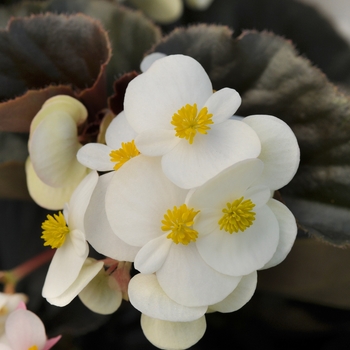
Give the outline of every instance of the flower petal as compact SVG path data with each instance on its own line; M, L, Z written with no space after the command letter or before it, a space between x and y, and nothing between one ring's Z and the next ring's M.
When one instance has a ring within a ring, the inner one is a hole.
M104 203L107 188L114 173L112 172L100 176L95 189L91 197L90 202L87 208L84 220L85 232L86 238L96 251L97 251L101 254L120 261L134 261L137 251L138 253L139 248L127 244L114 234L107 219Z
M137 254L135 260L134 265L137 270L144 274L150 274L155 272L159 270L163 264L167 256L172 243L173 242L165 237L169 234L167 232L161 236L150 241L143 246Z
M93 278L79 294L80 299L84 305L94 312L105 315L113 313L118 309L121 304L122 300L122 294L120 290L115 288L111 288L110 282L113 277L108 276L102 268L98 274Z
M212 233L197 240L196 245L201 256L210 266L221 273L233 276L240 276L249 274L254 271L263 267L271 258L275 252L278 244L279 234L279 229L277 220L273 212L266 205L256 210L255 220L252 226L248 227L245 231L231 234L223 230L218 229Z
M241 277L234 277L222 274L216 271L204 262L198 252L195 243L188 244L190 245L174 244L173 243L167 258L160 270L158 270L156 274L159 284L167 295L176 302L183 305L191 307L204 306L214 304L222 300L230 294L240 281Z
M143 73L144 72L149 69L150 66L156 61L161 58L163 58L167 56L166 54L158 52L154 52L144 57L140 65L140 69Z
M80 163L89 168L94 170L103 171L108 171L113 170L114 165L115 164L111 162L109 153L113 150L111 148L105 145L97 143L89 143L80 148L77 154L77 158Z
M271 198L267 204L274 213L278 221L279 227L279 240L276 252L268 263L264 265L263 270L274 266L282 262L286 257L290 251L294 243L297 233L297 226L296 221L293 215L290 211L285 205L278 201Z
M124 103L124 109L128 121L134 130L139 133L151 128L174 129L171 123L172 116L181 108L187 104L192 105L197 102L198 108L202 108L205 102L212 94L212 85L207 74L201 65L191 57L182 55L171 55L155 61L149 69L144 73L138 76L129 83L126 91Z
M213 126L207 135L196 134L193 144L189 144L186 140L182 140L168 153L162 157L162 167L164 172L169 179L181 188L193 188L201 185L221 172L228 167L238 162L248 158L256 158L260 153L260 141L257 135L252 128L241 122L236 120L228 120Z
M141 326L145 336L153 345L161 349L173 350L186 349L197 343L204 335L206 328L205 315L195 321L187 322L177 322L165 321L149 317L143 314L141 316Z
M168 209L172 209L174 205L178 206L183 204L187 193L170 182L164 175L161 169L160 159L153 157L151 158L140 155L132 159L115 172L106 193L106 211L109 222L114 233L128 244L135 246L141 247L149 241L160 236L164 233L161 228L164 215Z
M259 179L259 183L263 184L269 187L273 190L279 189L289 183L295 174L298 168L300 159L300 152L296 137L293 132L287 124L278 118L268 115L253 115L243 119L243 122L247 124L256 131L261 141L261 153L259 157L264 163L264 171L262 175L262 179Z
M213 114L212 121L215 123L220 123L224 121L233 116L235 112L236 112L240 105L242 100L239 94L236 90L229 88L224 88L211 95L204 105L208 108L208 113Z
M131 304L142 313L150 317L175 322L186 322L195 320L204 315L207 309L207 306L197 307L186 307L175 302L166 295L160 286L155 275L153 274L138 274L131 279L128 288L128 292Z
M257 272L255 271L250 274L246 276L243 276L239 284L230 295L220 302L209 307L210 310L225 313L232 312L236 311L242 307L250 300L254 293L256 288L257 282Z

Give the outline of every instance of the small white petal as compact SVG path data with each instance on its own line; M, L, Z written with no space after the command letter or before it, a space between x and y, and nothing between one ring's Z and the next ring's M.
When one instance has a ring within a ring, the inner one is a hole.
M163 58L167 56L166 54L158 52L154 52L144 57L140 65L140 69L143 73L144 72L149 69L150 66L157 60L161 58Z
M253 203L255 205L253 211L265 204L266 204L271 197L271 192L269 188L265 186L253 186L249 188L248 188L244 195L245 200L246 199L250 199Z
M204 106L208 108L208 113L213 114L212 121L215 123L220 123L230 118L236 112L240 105L242 100L239 94L236 90L229 88L224 88L214 93L206 102Z
M194 242L187 245L177 244L173 243L166 260L161 268L156 274L159 284L167 295L176 302L185 306L194 307L214 304L222 300L232 292L239 282L241 277L235 277L222 274L216 271L204 262L198 252Z
M179 322L186 322L195 320L204 315L207 309L207 306L197 307L186 307L175 302L166 295L160 286L155 275L138 274L131 279L128 288L128 292L131 304L137 309L144 314L151 317L168 321Z
M263 269L266 269L275 266L283 261L286 257L290 251L294 243L297 233L297 226L296 221L293 215L290 211L285 205L278 201L271 198L267 204L274 213L278 221L279 227L279 240L276 252L268 263L264 265Z
M84 305L94 312L105 315L113 313L118 309L121 304L122 300L122 295L121 291L110 286L110 281L111 277L106 274L103 267L99 272L86 286L79 294L80 299Z
M69 237L68 235L67 239L70 239L74 247L75 253L79 256L86 256L88 250L88 246L86 242L85 235L82 231L76 229L69 232Z
M300 159L300 152L296 137L293 132L287 124L278 118L268 115L253 115L243 119L243 122L247 124L256 131L261 141L261 153L259 157L264 163L264 171L260 180L259 178L259 183L263 184L269 187L273 190L279 189L289 183L295 174L298 168Z
M46 297L47 301L53 305L62 307L68 305L87 285L103 268L103 261L96 261L93 259L89 258L85 260L83 265L77 277L71 285L61 294L55 297L47 298Z
M149 317L143 314L141 316L141 326L145 336L153 345L161 349L174 350L187 349L198 342L204 335L206 328L205 316L203 316L197 320L189 322L177 322L165 321Z
M171 120L174 114L181 108L187 104L192 105L197 102L198 109L202 107L207 99L212 95L212 86L209 78L202 66L195 60L189 56L179 55L170 55L154 62L150 68L144 73L138 76L129 83L126 91L124 103L124 110L128 121L134 130L139 133L151 128L174 129L171 124Z
M172 243L173 242L165 237L169 234L165 232L165 234L159 237L152 240L144 245L137 254L135 260L134 265L137 270L144 274L150 274L155 272L159 270L163 264L167 256Z
M77 158L80 163L89 168L94 170L103 171L108 171L113 170L114 164L111 160L110 154L112 150L111 148L105 145L97 143L89 143L80 148L77 154Z
M84 220L85 232L86 238L96 251L97 251L101 254L120 261L133 261L139 249L138 247L131 246L127 244L114 234L108 222L105 210L105 206L104 204L106 191L113 175L112 172L100 176L95 189L91 197L90 202L87 208Z
M162 157L162 168L167 177L178 186L182 188L193 188L201 185L218 174L225 169L234 164L245 159L257 157L260 153L261 148L259 138L252 128L241 122L234 120L228 120L213 126L207 135L196 134L193 144L189 144L187 140L183 139L168 153Z
M255 271L250 274L242 277L241 281L231 294L222 301L209 307L210 310L225 313L232 312L236 311L245 305L252 297L255 291L257 283L257 272Z
M147 130L139 134L135 139L135 143L139 151L143 154L147 156L161 156L170 151L180 142L179 138L175 136L174 130L154 129L150 130Z

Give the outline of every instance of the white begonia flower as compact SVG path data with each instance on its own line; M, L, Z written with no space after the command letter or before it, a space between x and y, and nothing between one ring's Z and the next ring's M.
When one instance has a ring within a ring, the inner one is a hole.
M122 112L116 117L115 117L107 128L105 137L106 141L106 145L98 143L90 143L85 145L78 151L77 156L78 161L85 166L91 169L101 171L106 171L117 170L130 159L140 154L136 147L134 141L136 133L127 122L124 111Z
M98 176L97 172L92 172L84 178L73 193L70 200L69 204L64 207L64 216L60 211L58 215L54 214L54 216L48 215L46 220L42 225L43 233L42 237L45 241L44 245L48 245L57 249L49 267L43 289L42 294L48 301L53 300L58 298L66 292L72 284L76 281L88 255L89 249L85 236L84 223L84 217L86 209L93 191L98 181ZM84 276L84 280L90 280L98 273L102 266L98 268L88 268Z
M188 206L196 208L201 214L194 223L193 228L199 232L199 236L195 244L201 256L212 268L224 274L235 276L240 276L249 274L256 270L263 268L268 264L275 265L284 259L290 250L297 233L297 226L293 214L282 204L270 198L270 188L263 184L259 184L259 178L263 172L263 162L257 159L249 159L236 164L227 169L194 191L187 201ZM276 177L281 174L279 168ZM285 173L289 176L288 169Z
M4 331L4 327L6 320L10 313L14 311L17 307L20 302L25 302L29 299L28 298L25 294L19 293L11 294L1 293L0 291L0 336Z
M58 336L54 338L48 339L47 338L44 325L38 316L26 309L25 304L23 303L18 306L17 310L13 311L8 317L6 321L5 328L6 335L4 342L0 343L0 350L49 350L58 342L61 336Z
M105 200L107 218L114 233L128 244L140 248L135 258L135 268L144 274L156 273L157 279L164 292L174 301L179 304L190 307L207 306L221 301L232 292L242 277L224 275L216 271L203 261L197 250L195 243L197 233L191 227L197 213L196 209L187 208L185 202L188 191L180 188L174 184L163 174L159 158L140 155L113 174L113 177L108 187Z
M240 121L228 119L235 113L241 102L240 96L234 89L224 88L214 93L210 79L201 65L191 57L180 55L171 55L155 61L148 70L131 81L126 90L124 105L124 111L129 124L138 134L135 140L136 146L141 153L147 156L162 156L162 168L167 177L180 187L189 189L201 185L224 169L241 160L259 156L261 149L260 141L255 131L247 124Z
M28 141L29 155L26 164L27 183L30 194L36 203L45 208L55 210L63 208L64 203L68 201L72 193L79 183L88 174L88 169L77 161L76 154L81 145L79 142L77 134L77 126L85 121L87 117L87 111L83 105L77 100L69 96L64 95L60 95L48 99L34 118L31 124L29 142Z
M161 349L173 350L186 349L197 343L204 335L206 328L206 323L205 316L193 321L187 322L173 322L156 319L142 314L141 317L141 326L145 336L153 345Z

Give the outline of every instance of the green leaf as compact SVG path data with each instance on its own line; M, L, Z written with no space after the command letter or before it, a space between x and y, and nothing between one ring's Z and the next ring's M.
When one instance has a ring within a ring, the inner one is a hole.
M348 244L350 237L349 215L350 203L350 141L350 99L338 91L336 87L329 82L324 74L312 65L310 61L298 55L291 43L278 36L265 32L261 33L248 31L236 39L232 37L232 33L227 27L202 25L184 29L177 29L152 50L169 54L182 53L193 57L201 63L209 75L216 90L226 87L235 88L242 95L243 103L237 114L243 116L254 114L269 114L281 118L290 125L297 137L301 151L301 164L297 174L290 184L282 190L282 194L290 196L290 209L297 211L300 201L309 201L303 210L298 210L297 219L309 232L328 242L338 245ZM324 215L328 209L319 212L320 203L331 208L334 215Z

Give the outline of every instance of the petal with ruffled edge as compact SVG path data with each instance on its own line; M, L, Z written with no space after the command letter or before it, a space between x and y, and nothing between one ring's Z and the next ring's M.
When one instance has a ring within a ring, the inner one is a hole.
M297 226L295 218L289 209L285 205L278 201L271 198L267 204L274 213L278 221L279 227L279 240L277 248L275 253L272 258L262 269L266 269L275 266L283 261L286 257L290 251L294 243L297 233Z
M138 76L129 83L126 91L124 103L124 109L128 121L134 130L139 133L149 129L157 128L174 130L171 120L174 114L185 105L197 103L198 108L201 109L206 101L212 94L212 85L207 74L201 65L191 57L182 55L171 55L155 61L149 69L144 73Z
M82 179L87 175L89 170L87 169L80 179L76 179L69 184L68 186L64 187L52 187L44 183L37 175L35 171L29 158L28 158L25 165L27 185L30 194L33 199L36 203L42 207L47 209L54 210L62 209L67 201L68 202L73 192L76 188Z
M167 295L176 302L185 306L194 307L214 304L222 300L230 294L240 281L241 277L235 277L222 274L216 271L204 262L198 252L195 244L191 243L187 245L177 244L173 243L171 248L164 264L156 274L159 284Z
M91 258L87 258L84 262L83 266L81 268L77 277L71 285L61 294L55 297L51 297L46 298L49 303L56 306L62 307L68 305L90 282L99 272L103 270L103 261L97 261Z
M240 105L242 100L240 96L236 90L229 88L224 88L212 94L206 102L204 107L207 107L208 113L213 114L212 120L215 124L220 123L228 119L236 112Z
M109 173L100 176L87 208L84 220L85 232L86 238L96 251L97 251L101 254L120 261L133 261L139 249L138 247L130 246L114 234L107 219L104 203L107 189L111 179L115 173Z
M6 335L9 343L12 349L28 349L33 346L37 346L38 349L42 349L44 347L47 338L44 326L42 322L37 315L28 310L22 309L18 309L13 312L8 316L5 327L6 331Z
M300 159L300 152L296 137L293 132L287 124L278 118L268 115L253 115L243 119L243 122L249 125L258 135L260 139L262 147L259 157L264 163L264 170L261 178L258 182L269 187L273 190L279 189L289 183L295 174L298 168Z
M81 249L77 249L78 241L76 240L74 245L69 233L63 245L57 249L48 270L42 292L43 297L47 299L58 297L68 289L74 282L77 278L82 267L88 255L88 244L84 241L80 241ZM82 255L78 255L77 250L85 253Z
M149 241L164 234L161 228L163 220L167 210L184 203L187 191L179 188L168 180L163 173L161 168L160 159L155 157L150 158L140 155L129 161L114 173L106 194L105 201L107 218L114 233L128 244L135 246L141 247Z
M216 311L224 313L227 313L236 311L245 305L252 297L255 291L257 283L257 272L255 271L250 274L246 276L243 276L239 284L230 295L220 302L216 304L209 306L209 311Z
M64 112L56 111L44 118L36 128L31 137L29 143L29 152L32 164L35 171L40 179L49 186L58 187L68 186L77 179L81 179L82 175L86 173L86 167L79 163L76 158L77 152L81 146L77 137L77 127L75 122L71 116Z
M208 264L214 269L224 274L235 276L242 276L261 268L271 259L277 248L279 236L279 227L276 217L272 211L266 205L259 208L255 211L256 215L253 224L244 231L240 231L232 234L220 229L219 224L217 229L211 233L198 239L195 243L202 258Z
M141 326L145 336L153 345L161 349L173 350L186 349L197 343L204 335L206 328L205 315L194 321L186 322L174 322L161 320L149 317L143 314L141 316Z
M228 167L238 162L248 158L254 158L258 156L261 150L260 141L254 130L242 122L235 120L228 120L218 124L214 125L207 135L196 134L193 144L189 144L186 140L182 140L169 152L162 157L162 168L167 177L178 186L182 188L193 188L201 185L221 172Z
M129 299L132 305L138 310L149 317L176 322L186 322L195 320L204 315L207 309L207 306L195 307L186 307L175 302L166 295L160 286L155 275L153 274L138 274L131 279L128 288Z
M108 276L104 270L105 269L101 269L97 275L93 278L79 294L80 299L84 305L94 312L105 315L114 313L118 309L121 304L122 300L122 294L118 287L111 283L111 279L113 279L113 277Z

